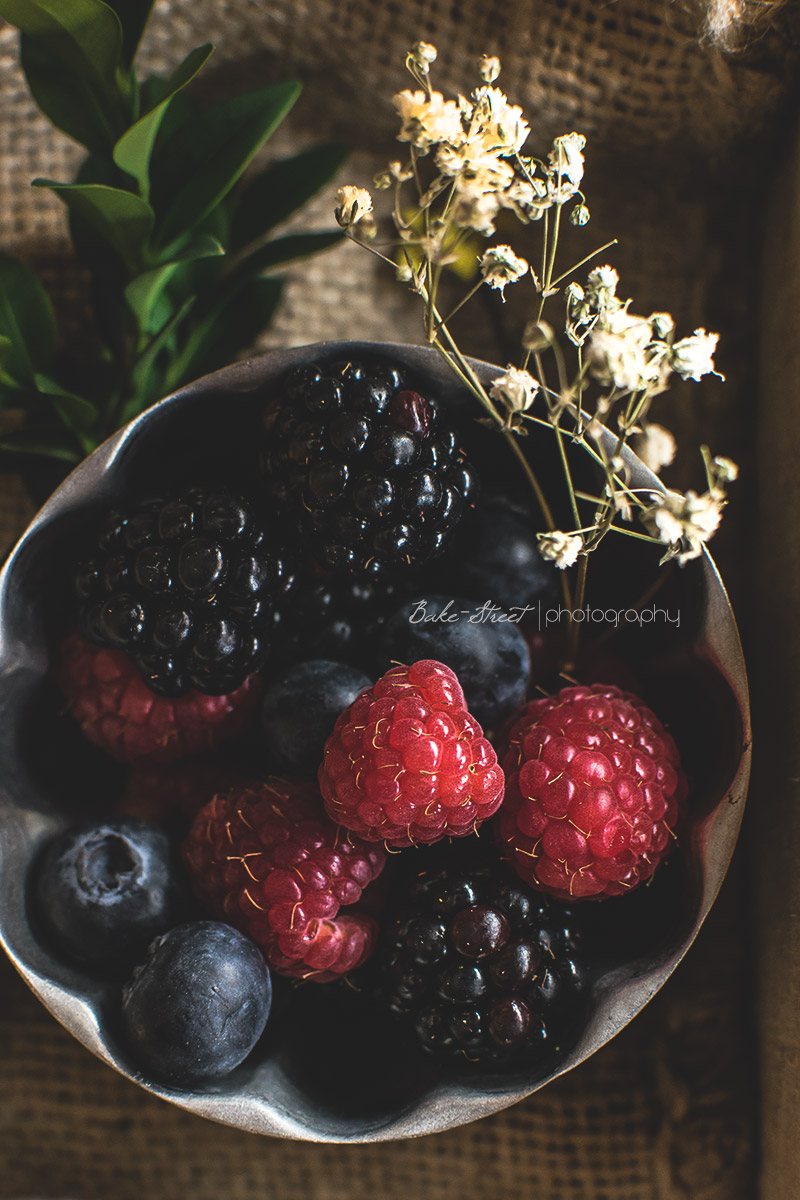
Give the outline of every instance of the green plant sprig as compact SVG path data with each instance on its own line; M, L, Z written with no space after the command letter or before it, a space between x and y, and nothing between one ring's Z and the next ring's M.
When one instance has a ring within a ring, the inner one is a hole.
M19 30L21 61L33 99L53 125L89 151L72 182L36 179L32 185L50 189L66 205L74 251L88 270L98 352L89 360L59 342L52 304L38 277L18 260L0 252L0 408L7 410L0 445L0 467L15 468L31 456L45 456L64 473L119 426L180 385L228 363L254 344L282 300L283 280L274 270L339 243L340 229L280 235L280 226L335 175L348 155L343 143L322 143L241 179L251 162L294 106L302 88L297 82L281 82L200 107L187 91L214 51L210 43L192 50L168 77L137 78L134 58L153 5L144 0L0 0L0 14Z

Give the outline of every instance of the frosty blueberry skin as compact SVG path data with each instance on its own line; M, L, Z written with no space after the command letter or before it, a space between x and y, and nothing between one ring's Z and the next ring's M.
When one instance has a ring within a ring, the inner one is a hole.
M352 703L360 693L371 685L372 680L357 668L341 663L320 659L314 659L294 665L284 672L280 679L268 687L263 697L261 709L261 724L264 743L283 766L306 773L315 773L323 757L324 745L340 713Z
M261 953L250 939L223 922L200 921L177 926L152 943L143 962L123 989L122 1016L126 1041L138 1064L160 1081L186 1087L228 1074L249 1055L264 1031L271 1008L272 988L270 975Z
M161 829L133 818L85 825L70 829L52 841L35 865L31 885L33 914L45 937L64 958L96 968L111 968L134 962L152 940L180 919L185 899L169 839Z

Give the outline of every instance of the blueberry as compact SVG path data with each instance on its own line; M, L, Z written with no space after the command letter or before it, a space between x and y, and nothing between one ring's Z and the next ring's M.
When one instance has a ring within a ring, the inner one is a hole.
M252 941L227 924L202 921L177 926L151 943L146 958L123 989L122 1014L127 1041L138 1062L155 1077L167 1083L188 1085L227 1074L245 1059L263 1033L270 1012L272 993L271 978L261 953Z
M372 681L359 670L351 666L322 659L316 659L296 664L266 690L262 703L261 714L262 726L268 748L287 766L298 770L315 771L322 759L324 746L338 716Z
M447 580L447 587L459 594L482 601L491 600L506 609L556 600L558 593L557 570L542 558L538 550L534 523L520 514L503 507L501 502L487 502L461 528L442 568L442 578Z
M126 819L71 828L51 842L39 862L33 882L33 902L37 916L57 948L69 959L98 967L113 967L134 962L150 942L181 917L183 902L182 888L175 873L169 840L163 831L138 820Z
M427 595L403 604L388 619L381 634L379 667L381 672L387 668L392 660L410 663L422 659L435 659L448 665L458 676L470 711L484 728L492 728L524 701L530 678L530 657L527 645L517 625L509 621L506 614L499 611L493 615L501 619L476 620L479 612L474 601L439 595ZM435 617L444 614L443 620L424 620L422 616Z

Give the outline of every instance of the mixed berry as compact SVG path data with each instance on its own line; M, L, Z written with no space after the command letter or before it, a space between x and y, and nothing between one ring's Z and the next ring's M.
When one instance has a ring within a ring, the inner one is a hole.
M685 807L686 784L674 740L642 700L608 681L541 692L561 646L512 614L556 595L555 571L538 554L532 519L512 500L489 494L480 502L464 416L457 422L424 380L384 360L318 362L294 370L264 402L260 475L230 483L195 479L193 486L117 510L76 549L72 620L61 642L56 678L80 733L128 771L110 816L68 830L43 851L31 875L31 919L54 954L117 982L121 1033L134 1062L162 1084L190 1088L233 1070L255 1049L270 1015L273 978L320 995L347 976L353 995L385 1015L387 1038L410 1036L427 1052L463 1065L508 1070L555 1056L578 1037L591 993L592 938L580 935L580 901L622 895L649 878L674 844Z
M233 692L268 661L272 650L274 617L277 602L289 589L293 578L284 553L270 542L247 501L226 489L196 487L180 495L146 503L127 513L113 513L106 521L90 557L76 572L75 586L79 597L79 621L86 636L98 645L125 651L150 689L160 696L179 696L193 689L213 696Z
M521 1064L556 1049L579 1004L584 982L569 910L533 893L499 866L468 869L421 871L401 895L387 930L388 953L384 971L389 1007L409 1023L423 1049L434 1055L490 1065Z
M276 505L297 528L319 565L333 572L355 571L381 579L427 561L444 547L477 492L476 476L459 444L458 433L443 420L436 398L413 389L401 369L385 364L366 364L352 360L300 367L290 374L274 404L274 418L265 453L270 492Z

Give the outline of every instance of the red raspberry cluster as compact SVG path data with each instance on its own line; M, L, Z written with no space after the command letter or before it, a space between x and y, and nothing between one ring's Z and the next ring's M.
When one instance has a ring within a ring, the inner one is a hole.
M218 795L199 812L184 846L184 856L198 897L212 915L241 929L260 946L269 964L282 974L327 982L360 965L374 947L378 926L371 916L352 910L367 886L380 874L386 858L383 848L346 837L322 812L317 789L311 783L271 778L257 784L235 787L225 795Z
M530 702L510 725L504 764L507 794L497 822L500 847L521 878L536 888L562 899L620 895L650 877L670 849L687 791L675 741L638 697L608 685L563 688L557 695Z
M73 632L63 641L58 683L86 737L118 761L135 765L145 765L170 762L206 751L239 733L248 714L257 702L261 689L260 676L250 675L239 688L227 695L206 695L193 690L175 699L158 696L147 687L131 658L122 651L95 646L79 634Z
M421 660L408 667L396 665L340 715L327 744L318 780L329 816L367 841L381 841L392 847L435 842L446 836L467 836L496 811L503 800L504 779L494 750L467 709L458 679L450 669L434 660Z

